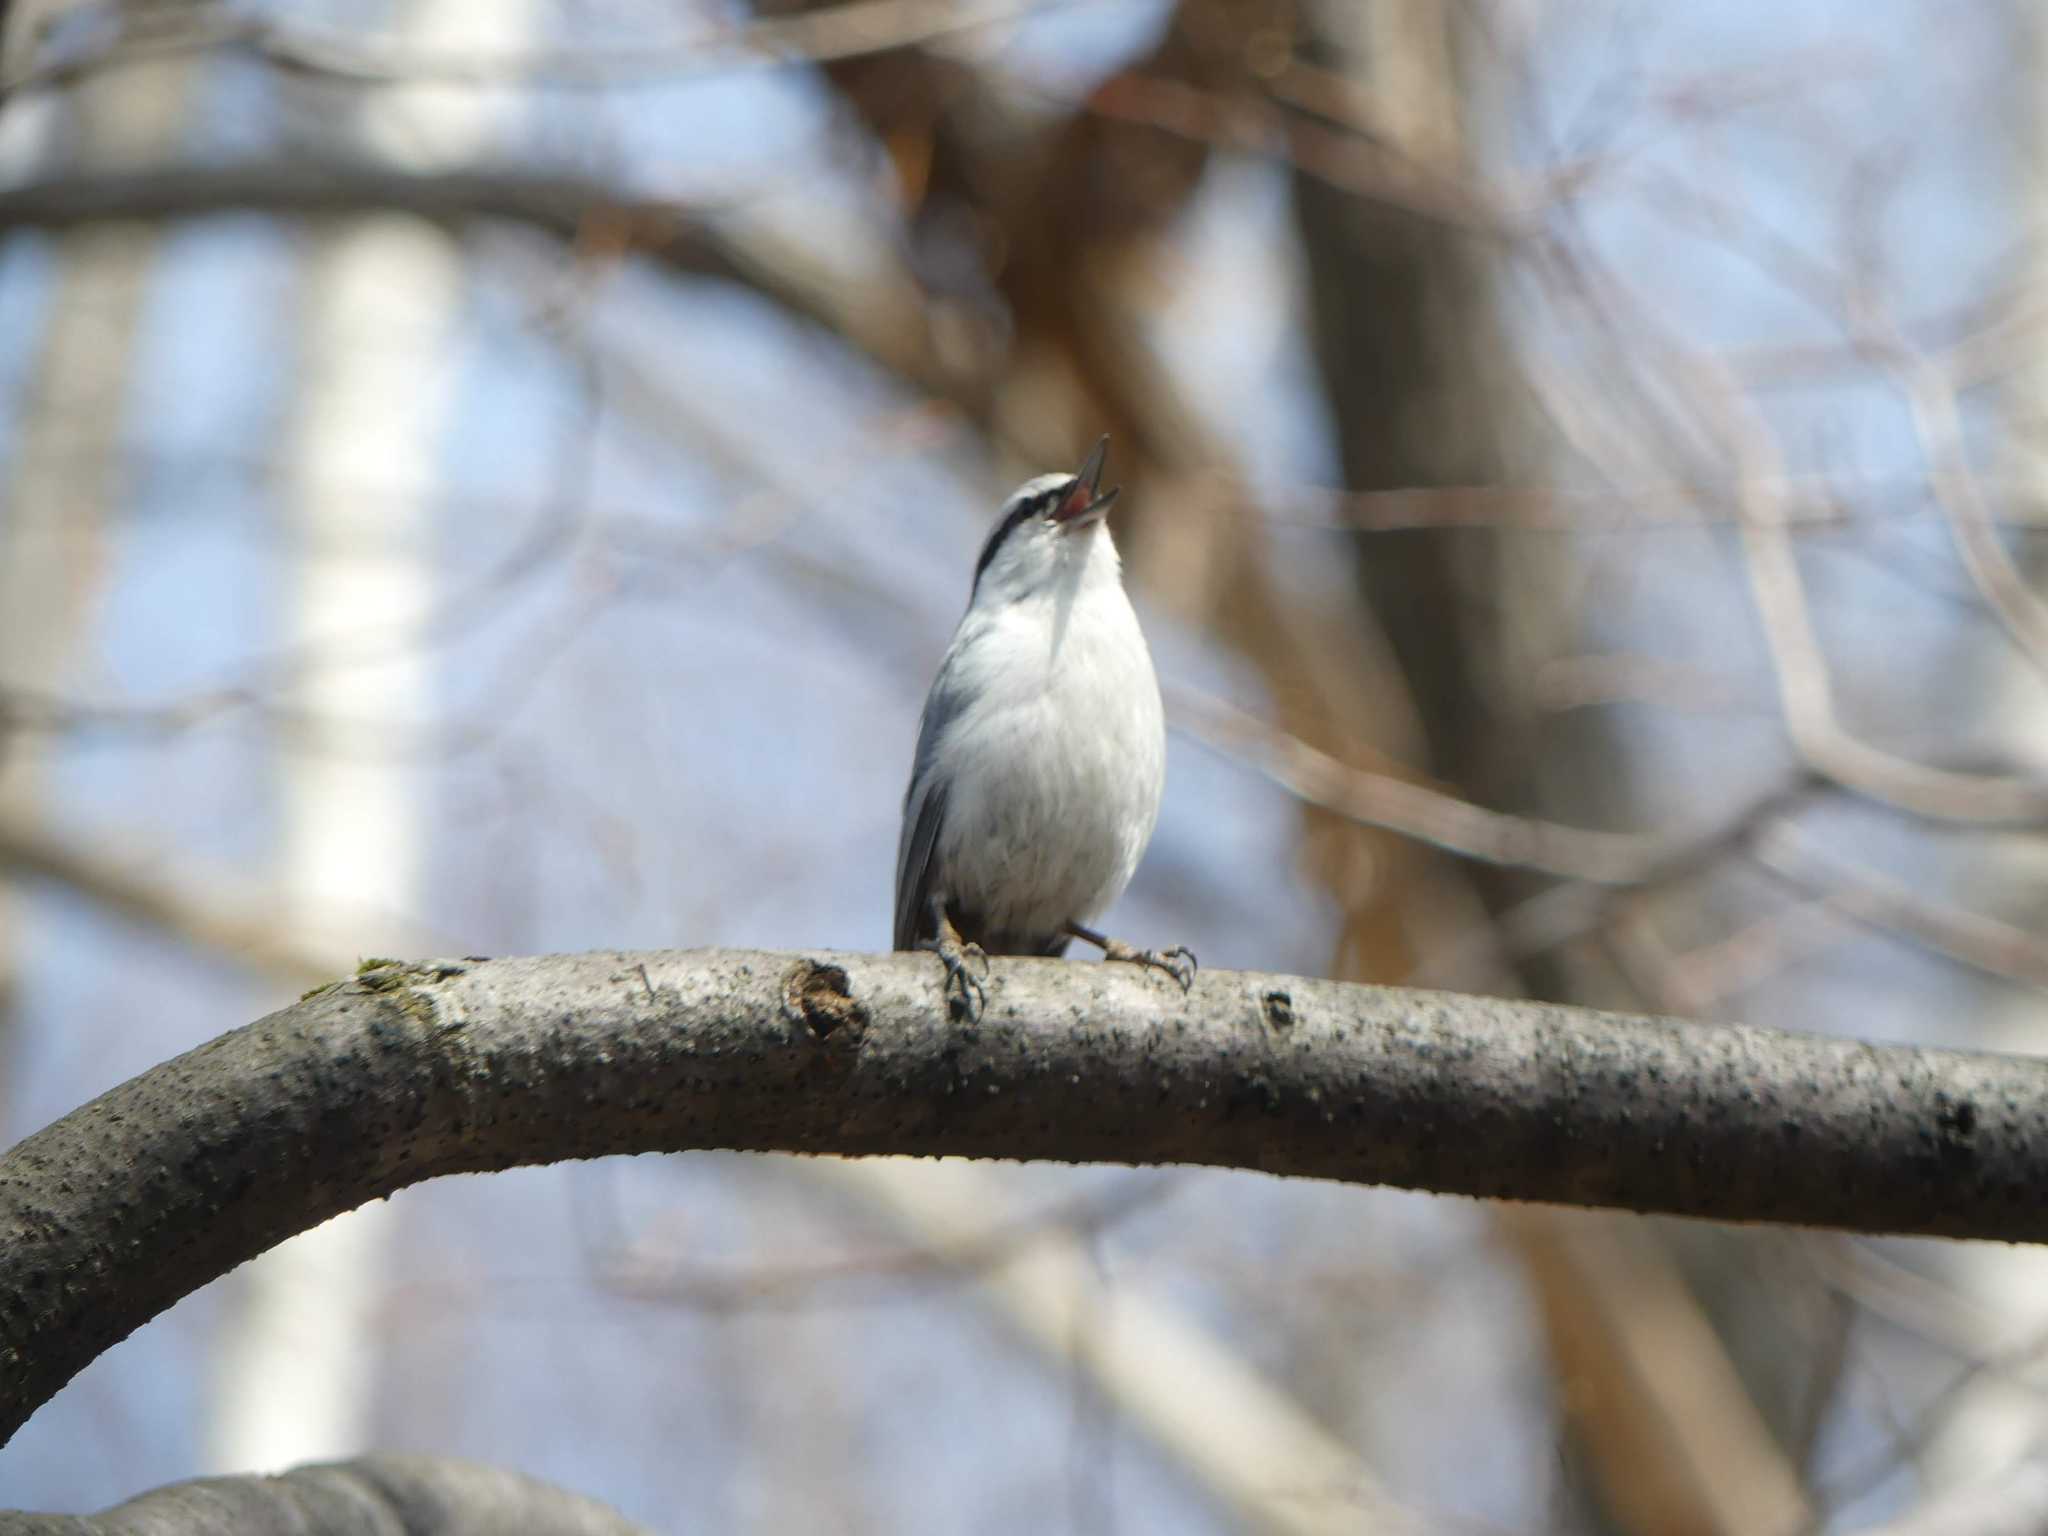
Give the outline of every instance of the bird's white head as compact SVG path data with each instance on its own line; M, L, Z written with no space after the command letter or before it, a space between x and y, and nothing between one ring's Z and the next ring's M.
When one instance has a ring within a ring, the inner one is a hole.
M1007 499L977 563L970 606L1011 602L1065 590L1092 576L1115 579L1119 561L1102 519L1119 493L1117 487L1102 491L1100 481L1109 442L1105 435L1076 472L1040 475L1024 483Z

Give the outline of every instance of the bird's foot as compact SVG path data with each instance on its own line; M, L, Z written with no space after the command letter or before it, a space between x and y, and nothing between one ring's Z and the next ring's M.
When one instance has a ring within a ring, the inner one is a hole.
M944 991L950 1017L956 1021L977 1022L986 1007L986 993L983 980L989 973L989 960L980 944L959 939L948 923L948 932L937 937L919 941L918 947L937 954L945 969ZM972 969L974 962L979 962L981 976L977 978Z
M1176 945L1163 950L1144 950L1115 939L1107 939L1102 946L1105 960L1135 964L1165 971L1177 981L1184 993L1191 988L1197 969L1196 956L1186 947Z

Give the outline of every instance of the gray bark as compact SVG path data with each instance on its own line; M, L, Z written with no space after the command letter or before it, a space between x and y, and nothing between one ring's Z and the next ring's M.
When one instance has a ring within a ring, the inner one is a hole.
M184 1295L304 1228L421 1179L573 1158L702 1148L1216 1165L1472 1195L1904 1233L2048 1242L2048 1060L1905 1047L1254 973L1204 972L1189 994L1139 967L1022 960L997 963L979 1024L946 1019L931 957L704 950L378 965L141 1075L25 1140L0 1160L0 1434L9 1435L86 1363Z
M415 1456L375 1455L338 1463L301 1467L276 1477L244 1476L196 1480L158 1488L94 1517L0 1512L0 1536L224 1536L289 1531L311 1536L492 1536L514 1530L525 1536L649 1536L647 1529L596 1502L515 1473L483 1465Z

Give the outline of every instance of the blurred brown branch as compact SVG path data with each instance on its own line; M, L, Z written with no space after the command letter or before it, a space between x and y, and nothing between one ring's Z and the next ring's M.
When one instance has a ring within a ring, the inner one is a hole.
M132 12L116 42L80 56L31 60L0 79L0 97L69 86L90 76L160 58L209 54L249 56L282 70L357 87L414 84L602 90L665 83L708 72L821 63L920 45L1074 4L1079 0L850 0L801 14L759 18L667 42L620 48L562 47L509 53L435 52L297 22L285 23L209 7L179 7L162 16L141 7Z
M1089 113L1110 120L1151 127L1209 147L1264 155L1364 201L1399 209L1472 234L1511 240L1520 221L1572 188L1571 178L1545 179L1527 192L1494 192L1473 180L1407 156L1383 140L1334 132L1315 122L1278 113L1256 98L1205 91L1176 80L1126 70L1081 103Z
M1715 942L1674 954L1656 932L1649 912L1640 907L1623 914L1606 929L1611 944L1617 946L1632 980L1660 1007L1691 1017L1708 1017L1728 999L1779 976L1797 964L1840 943L1850 930L1837 902L1824 897L1761 916Z
M121 918L167 932L203 951L225 956L298 987L318 982L332 973L332 960L291 938L278 924L275 892L240 891L221 870L189 875L192 887L209 893L204 905L187 900L181 889L150 877L132 861L114 858L52 833L44 819L11 815L0 818L0 878L51 880L83 894Z
M312 159L169 167L140 172L74 173L0 188L0 230L27 228L60 229L109 220L183 218L247 211L306 216L393 210L439 221L493 219L524 225L571 242L596 222L628 227L637 237L634 247L667 264L711 275L730 275L733 267L716 238L702 230L699 209L658 200L632 198L597 180L541 173L490 170L416 173L366 160Z
M1415 529L1484 527L1594 535L1614 535L1739 525L1740 513L1734 506L1711 504L1698 487L1669 481L1598 489L1500 483L1348 492L1317 487L1261 486L1265 519L1277 525L1372 533ZM1852 531L1869 526L1923 521L1934 515L1915 499L1928 485L1912 476L1883 478L1817 475L1796 477L1775 490L1784 521L1802 530ZM2048 528L2048 513L2035 486L2008 484L2000 488L2012 499L1984 514L1993 524L2030 529ZM1894 510L1877 502L1884 497L1904 499Z
M1169 691L1173 725L1323 810L1486 864L1535 871L1594 888L1651 886L1672 882L1719 858L1747 854L1778 877L1822 899L1795 921L1778 912L1718 945L1680 957L1641 956L1660 976L1659 991L1673 1011L1686 1012L1760 981L1802 951L1831 942L1845 917L2015 983L2048 988L2048 943L2007 923L1954 908L1831 854L1784 820L1810 788L1797 781L1722 822L1687 835L1605 832L1494 811L1403 775L1344 764L1224 701L1178 688ZM1568 887L1544 894L1544 910L1573 906L1563 928L1550 921L1532 947L1549 948L1596 928L1613 913L1612 899L1591 890L1574 899ZM1518 919L1510 912L1501 922L1511 932Z
M1828 850L1813 838L1785 825L1759 830L1752 839L1749 851L1760 865L1788 883L1825 898L1832 911L1889 935L1906 937L1928 949L2002 979L2048 990L2048 940L2039 933L1978 913L1968 912Z
M1130 1177L1106 1193L1093 1193L1062 1201L1050 1209L961 1233L945 1241L892 1246L887 1250L828 1262L776 1265L754 1263L723 1268L678 1263L672 1255L646 1244L598 1258L600 1283L620 1294L714 1312L769 1310L844 1300L866 1282L920 1280L943 1284L971 1281L1049 1238L1069 1240L1100 1235L1125 1218L1168 1197L1172 1185L1157 1178Z
M1572 827L1493 811L1407 777L1349 766L1223 701L1174 688L1169 697L1171 723L1223 754L1250 766L1310 804L1360 823L1385 829L1466 858L1605 885L1631 884L1644 879L1670 856L1666 843L1648 836Z
M1955 387L1940 366L1891 333L1876 348L1907 398L1939 504L1948 520L1965 567L1988 609L2037 668L2048 669L2048 603L2031 585L2002 540L1964 442Z
M406 213L451 227L494 222L525 228L581 250L611 256L636 255L675 272L741 283L807 321L825 327L919 389L946 391L954 381L929 344L928 317L910 289L882 274L851 287L843 273L797 245L764 233L738 231L712 217L720 210L627 194L599 179L570 175L489 170L418 173L364 159L313 158L173 167L130 173L73 173L0 189L0 229L66 229L105 221L198 218L232 211L307 217L382 211Z
M1575 1367L1566 1388L1566 1413L1592 1437L1617 1451L1599 1462L1610 1505L1626 1530L1714 1533L1719 1536L1798 1532L1811 1518L1799 1475L1774 1442L1713 1328L1704 1317L1667 1252L1642 1229L1562 1213L1510 1211L1505 1218L1557 1340L1554 1348Z

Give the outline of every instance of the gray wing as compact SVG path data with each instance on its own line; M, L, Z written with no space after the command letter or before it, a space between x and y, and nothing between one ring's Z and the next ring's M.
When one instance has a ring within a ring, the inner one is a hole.
M896 873L893 947L897 950L911 949L920 938L931 937L926 911L933 888L933 860L944 818L948 786L933 777L938 741L963 710L964 700L951 682L951 652L938 672L924 706L910 780L905 794Z

